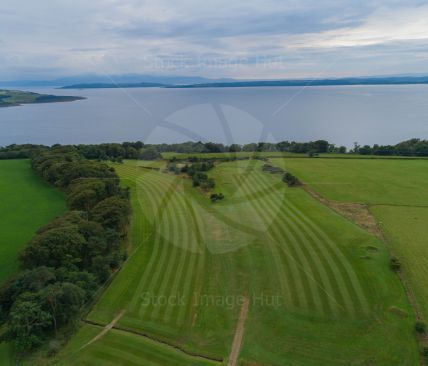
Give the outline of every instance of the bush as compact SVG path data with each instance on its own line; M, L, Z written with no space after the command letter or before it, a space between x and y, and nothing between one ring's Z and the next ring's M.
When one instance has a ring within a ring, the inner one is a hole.
M401 269L401 264L398 258L394 256L390 258L390 265L391 269L397 272Z
M224 195L221 193L218 194L214 193L210 195L210 199L213 203L218 201L224 199Z
M49 342L47 352L48 357L51 357L57 354L59 351L61 347L61 346L60 342L56 341L57 340L53 340Z
M416 321L415 325L415 329L417 333L421 334L425 334L426 332L426 324L422 321Z
M292 187L300 185L300 183L297 177L288 172L286 172L283 177L283 181L290 187Z

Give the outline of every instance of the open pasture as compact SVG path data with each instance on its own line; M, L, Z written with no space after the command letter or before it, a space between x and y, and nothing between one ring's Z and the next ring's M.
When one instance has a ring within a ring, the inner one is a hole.
M62 193L43 182L31 169L29 160L0 160L0 264L0 282L2 282L9 276L15 273L18 269L17 254L28 242L32 237L36 230L56 216L65 211L65 202Z
M290 189L282 183L279 176L262 172L260 160L220 163L210 174L217 182L216 190L224 192L226 199L213 205L206 195L191 186L191 181L183 177L140 167L134 162L114 166L125 184L131 188L134 216L130 240L133 250L127 262L88 316L88 320L107 326L120 312L125 312L116 325L122 332L112 331L84 349L84 356L103 366L103 342L117 345L115 364L126 364L128 356L120 352L120 344L126 343L131 334L139 333L178 348L180 352L200 355L227 363L243 299L249 299L249 310L245 322L245 332L239 359L241 365L325 365L364 364L389 365L393 364L416 365L418 361L416 341L413 332L414 317L398 279L388 268L388 254L381 242L319 203L300 188ZM64 351L64 357L75 347L80 347L86 343L75 338ZM145 364L146 356L141 355L141 363ZM167 365L181 365L178 360Z
M357 160L353 161L317 159L271 159L275 164L289 170L312 188L328 199L346 202L359 202L366 203L378 222L380 227L384 233L393 255L397 256L402 263L402 269L409 286L415 297L418 308L425 320L428 319L428 293L426 289L426 285L428 262L428 228L426 224L428 216L428 161L380 160L373 160L367 161Z

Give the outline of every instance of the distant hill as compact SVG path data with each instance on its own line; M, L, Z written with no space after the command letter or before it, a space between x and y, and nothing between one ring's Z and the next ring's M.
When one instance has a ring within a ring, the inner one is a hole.
M77 84L66 86L61 87L60 89L93 89L114 88L142 88L159 87L163 87L167 86L166 84L152 83L143 82L139 83L99 83Z
M127 84L148 83L168 85L192 84L196 84L216 82L232 82L236 80L228 78L219 78L213 79L197 76L162 76L138 74L101 75L93 74L85 74L73 76L57 78L49 80L22 80L0 81L0 87L8 88L13 87L19 88L26 87L58 87L69 86L79 84Z
M207 83L184 85L172 85L166 87L170 88L202 88L217 87L215 88L224 87L268 87L291 86L318 86L363 85L393 85L416 84L428 84L428 76L421 76L419 77L378 77L356 78L321 79L307 79L285 80L267 80L251 81L233 82L211 83Z

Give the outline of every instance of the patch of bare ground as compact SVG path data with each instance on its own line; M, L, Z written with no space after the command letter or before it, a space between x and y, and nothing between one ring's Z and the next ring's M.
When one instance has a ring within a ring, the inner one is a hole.
M320 195L320 194L309 187L303 183L302 188L307 192L313 197L319 201L323 204L329 207L338 213L380 239L383 239L383 234L377 223L376 219L374 217L371 213L367 205L363 204L355 203L342 202L332 201L325 198Z
M249 307L249 299L245 298L242 305L240 312L236 329L232 345L231 351L228 362L227 366L236 366L240 352L241 347L245 329L245 324L248 313Z
M116 324L122 317L125 314L126 310L122 310L110 323L106 325L102 331L92 339L84 345L81 348L81 350L85 348L91 344L95 342L101 338L113 328L114 328Z

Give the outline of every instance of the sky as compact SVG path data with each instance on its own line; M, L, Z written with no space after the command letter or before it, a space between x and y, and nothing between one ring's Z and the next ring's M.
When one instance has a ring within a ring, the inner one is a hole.
M0 0L0 80L29 79L44 79L83 74L101 74L106 75L134 73L156 75L197 75L216 78L229 77L240 79L279 79L404 74L428 74L428 2L416 0L299 0L67 0Z

